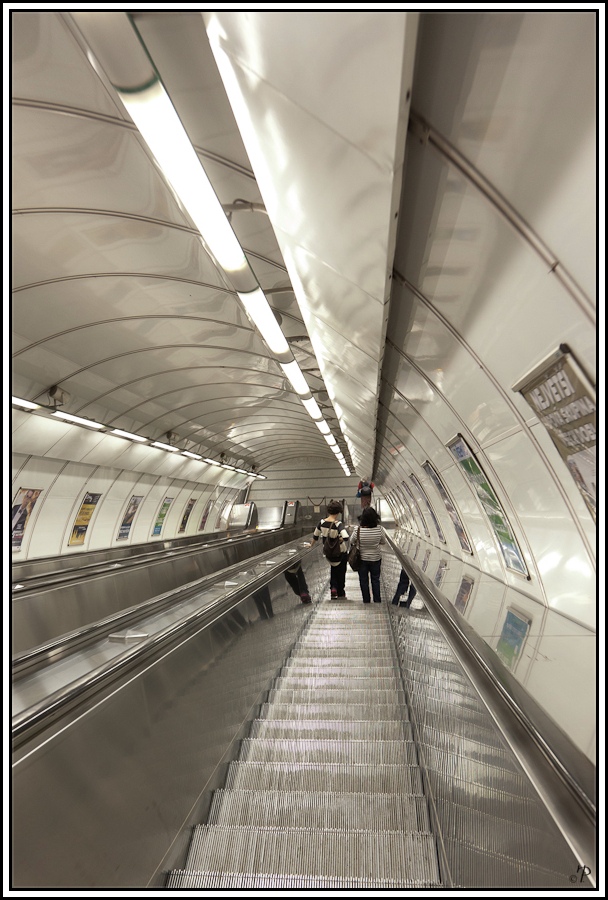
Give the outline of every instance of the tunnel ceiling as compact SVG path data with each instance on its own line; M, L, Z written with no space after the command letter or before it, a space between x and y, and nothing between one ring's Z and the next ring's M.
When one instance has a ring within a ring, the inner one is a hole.
M236 293L201 242L193 224L164 179L102 68L90 64L88 43L77 21L67 14L45 17L20 15L13 30L13 394L47 404L51 385L67 393L63 410L158 440L169 439L185 449L261 468L292 458L321 455L334 465L332 452L243 310ZM316 22L285 13L256 14L254 28L248 15L181 13L136 13L134 22L282 328L314 396L354 472L371 474L408 109L407 84L413 65L416 20L399 14L379 17L326 14L321 36ZM236 113L236 120L206 32L228 68L223 73ZM335 65L345 40L353 50L349 67ZM316 28L315 65L310 68L309 47ZM314 28L303 41L302 20Z

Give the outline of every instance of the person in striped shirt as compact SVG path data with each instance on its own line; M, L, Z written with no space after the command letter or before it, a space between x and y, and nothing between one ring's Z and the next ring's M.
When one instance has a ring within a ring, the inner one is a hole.
M386 543L383 531L379 523L379 515L372 506L365 508L360 517L360 527L354 531L351 537L351 547L358 537L361 559L361 563L358 573L363 602L370 603L370 579L371 581L371 594L375 603L381 603L380 577L382 556L380 546Z
M336 532L340 537L340 558L336 561L330 561L330 589L331 599L345 599L345 586L348 552L349 533L341 520L343 512L343 505L338 501L332 499L327 507L327 516L319 522L313 534L313 541L309 542L309 547L321 537L324 544L328 536L335 537Z

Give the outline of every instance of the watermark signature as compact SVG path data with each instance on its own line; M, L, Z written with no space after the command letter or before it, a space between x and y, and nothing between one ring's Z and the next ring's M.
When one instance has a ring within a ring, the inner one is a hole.
M591 873L590 867L586 866L582 866L578 865L576 874L571 875L569 879L571 883L582 883L584 878L589 876Z

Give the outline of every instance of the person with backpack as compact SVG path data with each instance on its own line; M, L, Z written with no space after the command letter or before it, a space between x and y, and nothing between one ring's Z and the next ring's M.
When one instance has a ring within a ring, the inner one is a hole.
M364 509L371 505L372 493L375 485L372 481L363 480L358 483L357 497L361 499L361 508Z
M349 533L341 520L343 512L343 506L339 501L331 500L327 506L327 515L317 525L313 534L313 539L308 546L312 546L321 536L323 543L323 552L330 564L330 590L332 599L345 599L345 584L348 554Z

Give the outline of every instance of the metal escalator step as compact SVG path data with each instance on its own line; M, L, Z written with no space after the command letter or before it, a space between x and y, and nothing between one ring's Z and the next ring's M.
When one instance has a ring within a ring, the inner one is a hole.
M353 676L348 678L344 676L319 675L307 677L297 674L277 677L274 685L275 689L302 689L320 690L336 688L347 692L353 689L367 689L371 691L377 688L381 689L398 688L402 686L400 676L396 674L389 676L371 676L367 673L357 677Z
M392 879L403 884L439 885L439 875L435 842L432 835L394 831L377 832L258 827L200 826L195 829L186 868L201 871L208 870L226 872L257 872L269 874L335 876L342 878Z
M370 658L374 659L387 660L392 662L394 658L393 653L389 650L374 651L367 647L355 647L333 648L330 653L327 648L317 648L303 647L298 650L297 655L300 660L309 658L316 659L321 655L325 658L332 657L337 659L341 657L346 657L351 660L362 658L366 659Z
M473 736L481 741L487 746L505 750L505 744L496 730L491 728L489 719L482 725L478 720L472 728L470 720L462 721L458 715L446 710L443 714L426 710L424 717L424 726L458 737L469 737Z
M246 738L241 743L239 759L244 760L276 762L315 762L365 764L413 764L417 761L413 742L399 741L318 740L267 740L259 738L252 739Z
M263 704L260 711L260 716L268 720L297 719L304 711L307 719L319 718L324 719L342 719L343 721L358 720L376 721L381 720L394 720L407 721L407 714L402 705L395 703L379 703L371 707L365 704L355 703L344 704L343 699L339 698L338 702L312 702L306 705L277 702Z
M278 689L272 688L268 694L268 702L290 703L298 705L313 704L325 701L334 704L340 700L348 698L348 704L362 704L370 707L373 703L386 704L393 704L400 699L404 703L404 692L393 689L377 689L376 691L352 688L347 693L341 688L327 689L323 691L312 689L292 689L282 688Z
M282 668L282 673L295 672L300 672L304 674L327 675L347 675L351 672L364 672L369 675L371 673L380 675L395 673L395 664L388 659L378 660L373 659L365 660L360 659L353 662L347 657L341 657L337 659L318 658L312 663L310 659L302 659L290 657Z
M424 798L399 794L372 794L360 792L349 793L324 791L320 792L267 791L223 789L214 792L207 824L212 825L290 827L321 829L337 829L349 831L377 831L430 832L428 806Z
M247 790L286 790L299 791L362 792L395 793L423 795L421 770L415 765L357 764L329 764L305 762L298 764L237 761L229 763L225 786L229 788Z
M296 740L300 738L315 739L398 740L412 740L411 725L402 721L394 720L351 720L331 719L322 719L295 718L290 720L257 719L253 721L249 735L250 738L258 738ZM306 709L300 709L301 714L306 715Z
M360 891L402 889L420 889L436 887L437 883L429 884L383 879L374 877L366 878L306 875L262 874L250 872L205 872L176 870L171 873L167 882L168 887L174 889L191 889L202 890L206 889L225 890L294 891L292 890L321 891L353 890Z
M442 701L435 698L425 697L424 717L425 721L428 713L430 722L439 718L442 723L442 727L446 727L447 722L460 723L466 734L477 733L478 727L491 731L491 720L488 713L478 703L474 706L465 707L461 705L454 711Z

